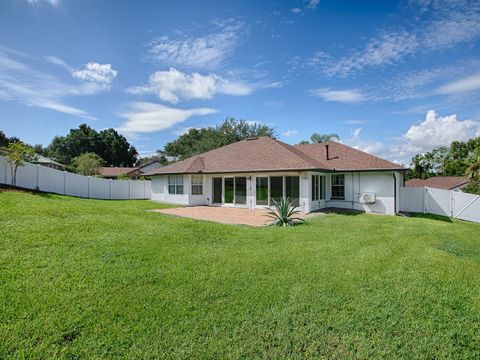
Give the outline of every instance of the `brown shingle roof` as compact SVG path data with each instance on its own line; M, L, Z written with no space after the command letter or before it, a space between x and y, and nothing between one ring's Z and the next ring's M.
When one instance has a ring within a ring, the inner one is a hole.
M463 176L436 176L438 177L433 177L425 180L421 179L412 179L405 182L405 187L423 187L425 186L440 189L450 190L466 184L468 183L468 179Z
M109 177L113 177L127 174L137 169L138 168L130 167L101 167L97 169L99 174L102 176Z
M329 143L330 160L326 160L325 144L301 145L293 146L268 137L260 137L244 140L213 150L155 170L150 174L145 175L164 174L195 173L209 173L248 172L263 171L304 170L325 170L329 171L340 170L402 170L401 166L338 143Z

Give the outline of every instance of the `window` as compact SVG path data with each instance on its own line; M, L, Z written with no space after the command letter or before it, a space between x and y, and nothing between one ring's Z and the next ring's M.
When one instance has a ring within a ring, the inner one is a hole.
M326 177L322 175L312 175L312 201L324 200L325 199L326 191Z
M171 175L169 176L168 177L168 188L169 194L183 194L183 176L181 175Z
M246 203L247 189L247 182L246 177L235 177L235 204L240 204L245 205Z
M283 197L283 177L281 176L278 176L274 177L270 177L270 188L271 204L269 205L274 205L274 201L275 202L279 203Z
M345 175L343 174L332 174L331 177L331 199L334 200L344 200L345 198Z
M319 199L319 175L312 175L312 201L318 201Z
M194 195L202 195L203 193L203 176L201 175L192 175L191 194Z
M324 200L326 197L326 176L320 176L320 200Z
M299 177L297 176L286 176L285 179L285 196L291 200L295 206L299 206Z
M268 177L256 177L256 205L268 205Z

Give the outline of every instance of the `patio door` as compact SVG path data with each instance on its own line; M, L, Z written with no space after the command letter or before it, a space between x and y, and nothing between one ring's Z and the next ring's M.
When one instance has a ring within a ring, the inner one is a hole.
M246 204L247 196L247 182L246 177L235 177L235 196L234 203L240 205L244 205Z
M216 177L212 179L213 184L213 201L211 201L215 204L221 204L222 202L222 178L220 177Z
M225 177L224 180L224 200L225 204L233 204L234 202L234 193L235 195L234 189L235 187L234 182L234 178L232 177Z

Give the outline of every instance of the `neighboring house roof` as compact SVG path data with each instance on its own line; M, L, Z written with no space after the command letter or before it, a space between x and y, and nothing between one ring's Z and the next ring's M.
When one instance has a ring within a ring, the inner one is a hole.
M98 168L98 171L101 176L110 177L120 176L123 175L128 174L133 171L137 170L137 168L131 167L102 167Z
M220 173L243 172L302 170L350 171L361 170L406 170L399 165L379 158L336 142L307 145L290 145L269 137L265 136L256 138L247 139L212 150L152 171L146 175L192 173ZM329 160L326 155L326 144L329 148Z
M66 166L53 160L47 157L40 155L36 154L36 158L34 162L33 160L33 163L38 164L52 164L63 168Z
M422 180L424 179L412 179L405 182L405 187L422 187L426 186L428 187L440 189L451 190L459 187L468 184L468 179L463 176L438 176L436 177L432 177L428 179Z

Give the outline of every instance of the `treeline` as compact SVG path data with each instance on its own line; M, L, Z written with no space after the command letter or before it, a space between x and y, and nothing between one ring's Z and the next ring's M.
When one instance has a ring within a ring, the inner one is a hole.
M438 146L431 151L423 154L417 154L412 159L411 167L406 175L407 179L416 178L425 179L436 176L467 176L470 183L466 191L473 193L480 193L480 136L464 142L460 141L453 141L450 146Z

